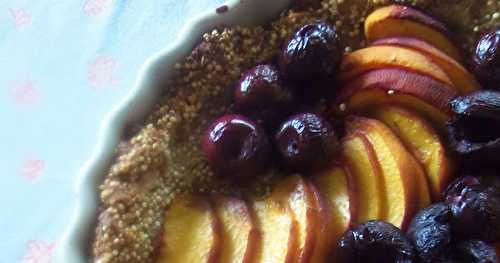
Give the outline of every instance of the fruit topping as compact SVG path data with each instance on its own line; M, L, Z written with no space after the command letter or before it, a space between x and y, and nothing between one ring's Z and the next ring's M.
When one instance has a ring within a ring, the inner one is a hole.
M156 262L161 263L192 262L209 263L218 261L219 255L221 248L221 223L212 206L204 197L186 194L176 196L171 205L165 214L165 220L163 226L163 233L161 239L161 245L158 257Z
M323 91L318 91L313 92L312 89L319 88L317 83L326 80L332 79L338 68L343 53L340 47L336 28L324 22L317 22L303 26L297 31L285 45L279 61L280 67L287 79L301 83L304 89L307 87L307 96L316 95L310 93L323 93ZM315 84L312 88L311 83Z
M464 162L477 166L489 165L498 166L500 159L500 92L482 90L468 95L455 98L451 103L451 107L454 115L448 123L449 140L452 147L458 154L464 158Z
M297 251L297 237L298 233L297 224L289 207L290 206L285 206L273 198L268 198L264 200L253 201L252 207L254 212L260 237L258 244L257 250L251 262L270 262L283 263L292 262Z
M219 254L219 262L238 262L245 263L252 262L255 253L259 243L259 233L257 228L255 219L249 206L246 201L235 197L221 196L216 196L212 199L215 212L220 221L221 237L221 250Z
M416 38L406 37L394 37L392 38L384 38L376 41L371 45L393 46L406 48L417 51L428 57L445 72L453 83L456 90L462 94L466 94L476 90L480 89L480 84L471 73L458 62L444 53L440 50L424 41Z
M412 244L399 229L391 224L381 221L368 221L345 233L338 243L339 255L339 262L348 263L356 263L361 262L365 263L376 262L396 262L400 263L407 262L414 262L416 253Z
M336 133L330 123L322 117L314 113L305 112L292 116L283 123L281 125L275 136L276 144L282 160L286 167L292 169L302 171L319 168L327 164L337 149L338 141Z
M348 134L341 142L341 158L345 164L346 175L349 183L349 198L352 200L353 208L352 218L350 224L353 225L375 219L381 219L386 213L385 204L386 198L382 172L379 166L373 147L364 135L358 134Z
M302 177L297 175L287 177L287 178L277 184L270 196L273 199L278 201L284 206L288 206L290 209L297 226L296 251L295 256L298 262L309 262L311 258L312 253L316 246L316 237L317 229L319 226L319 216L318 211L320 207L316 206L314 194L309 182Z
M442 191L446 186L452 174L451 169L452 162L448 155L439 135L424 119L414 112L399 106L388 106L376 109L374 116L388 126L398 137L401 141L419 162L425 170L425 173L417 173L416 180L418 187L419 198L418 203L418 210L427 207L430 203L429 193L434 200L438 200L441 196Z
M479 178L480 183L484 186L490 188L494 188L498 190L500 190L500 176L498 176L498 172L496 171L482 171L480 175L478 176Z
M499 81L500 83L500 28L496 28L496 29L486 33L478 40L472 60L471 65L472 69L478 78L485 88L494 89L500 89Z
M496 188L489 187L484 190L476 189L469 187L465 187L460 196L456 198L450 203L450 207L452 214L452 223L454 232L458 237L475 238L487 241L500 241L500 191Z
M387 67L369 71L358 76L353 80L343 85L332 105L334 111L344 115L349 113L364 114L372 112L375 108L381 108L396 104L415 111L423 117L425 117L441 130L446 130L446 122L449 118L449 103L458 94L450 86L437 81L429 76L416 73L412 69L404 70L397 68Z
M259 65L244 73L237 86L234 96L234 102L236 111L252 118L263 121L268 126L272 126L273 123L279 123L285 117L293 111L295 105L294 98L291 89L284 85L281 79L280 74L277 68L271 65Z
M264 168L268 163L270 152L270 147L268 139L263 129L255 122L241 115L224 115L212 123L207 131L203 140L203 149L210 167L217 173L224 176L229 176L233 179L245 179L254 176Z
M456 245L457 255L460 258L461 262L474 263L494 263L498 262L496 253L495 248L488 244L482 241L478 240L469 240L465 241L461 241Z
M481 183L479 179L479 178L472 176L463 176L456 179L448 185L448 186L444 194L446 203L450 203L457 199L461 197L463 193L464 193L472 188L476 188L481 187Z
M432 17L418 10L411 7L400 5L391 5L377 9L366 18L364 26L365 35L368 42L373 42L382 38L395 37L411 37L423 40L434 46L456 60L460 62L460 53L450 39L450 33L444 24Z
M407 236L414 245L418 256L421 262L424 263L438 262L444 259L449 258L452 253L451 245L452 241L451 215L451 211L447 205L443 203L437 203L422 210L415 216L408 229Z
M453 216L451 221L456 235L461 238L476 238L488 241L500 241L500 178L495 176L493 172L484 172L476 176L467 175L455 179L448 187L445 192L445 198L450 207Z
M453 86L453 82L443 69L437 63L433 62L430 58L420 52L405 48L393 46L372 46L366 48L360 49L345 55L340 66L341 72L338 77L342 83L348 83L364 73L369 72L376 69L393 68L401 69L417 73L421 75L426 76L445 84L449 86Z
M330 248L336 244L344 232L348 230L350 224L352 224L357 212L357 201L352 193L354 187L349 185L349 180L348 175L343 167L331 167L321 171L313 176L313 192L318 193L317 197L319 204L319 215L324 217L322 220L320 217L320 225L318 230L315 250L313 254L311 262L324 262L324 256L330 256L336 258L336 250L330 252Z
M416 211L418 196L416 181L417 177L423 176L423 171L418 163L406 149L401 142L391 130L385 125L377 120L355 116L347 117L346 124L346 129L348 134L354 134L359 133L365 138L369 146L368 148L373 151L372 156L374 164L367 169L380 169L380 177L382 184L382 202L383 212L381 216L372 219L381 219L400 228L405 229ZM368 199L366 202L372 207L376 201L376 199ZM363 163L361 159L355 158L354 162ZM368 173L366 167L361 173ZM369 149L366 153L370 154Z

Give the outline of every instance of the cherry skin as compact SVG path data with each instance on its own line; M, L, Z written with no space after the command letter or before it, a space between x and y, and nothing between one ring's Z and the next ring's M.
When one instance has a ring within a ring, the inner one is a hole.
M456 179L449 184L444 193L444 198L447 203L451 203L458 199L462 197L462 194L468 191L472 188L475 189L482 188L481 183L479 178L474 176L463 176Z
M336 28L328 23L322 22L316 22L304 26L295 33L285 45L280 56L279 61L280 69L283 73L285 79L294 85L297 92L303 101L310 104L315 102L319 99L333 93L332 85L335 86L334 81L334 76L338 69L343 54Z
M306 25L299 29L290 39L282 52L280 59L280 68L288 79L299 81L312 80L318 78L322 79L332 76L338 68L342 55L337 33L335 27L324 22L318 22Z
M474 73L485 89L500 89L500 27L499 27L482 35L476 44L471 63L471 68Z
M266 167L268 163L270 154L270 147L268 137L262 128L254 121L244 116L231 114L222 116L211 124L205 134L202 147L210 167L214 170L216 174L238 181L245 181L254 177Z
M401 230L389 223L377 220L372 220L363 223L345 232L338 242L337 246L338 250L338 258L335 262L348 263L359 263L357 262L370 263L390 262L399 263L409 263L416 262L416 255L415 250L412 244Z
M319 169L328 163L333 156L338 147L338 140L335 132L331 124L324 118L314 113L306 112L292 116L283 123L281 125L275 136L276 144L282 160L286 167L293 170L304 171Z
M288 86L284 85L279 72L277 68L268 64L259 65L245 72L239 82L235 90L234 101L236 111L240 113L262 122L267 127L271 128L281 121L293 111L297 104L292 91Z
M457 237L478 239L490 242L495 242L500 241L500 189L489 187L483 190L471 188L466 188L462 191L461 195L450 202L450 208L453 216L452 219L452 225Z

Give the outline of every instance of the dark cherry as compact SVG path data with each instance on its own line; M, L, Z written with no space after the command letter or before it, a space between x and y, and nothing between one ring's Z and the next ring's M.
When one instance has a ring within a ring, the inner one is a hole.
M456 248L457 253L462 262L467 263L497 263L498 260L495 249L491 246L483 241L477 240L464 240L466 241L461 241L457 243Z
M478 191L483 191L487 189L491 189L493 191L500 191L500 177L498 172L485 170L486 171L477 172L472 175L471 174L459 177L449 184L444 193L444 197L447 203L449 204L456 201L459 201L465 193L471 190Z
M496 188L488 187L485 189L466 188L462 192L460 197L454 199L450 204L452 215L452 224L454 232L458 237L465 238L481 239L490 242L500 241L500 191Z
M461 163L468 169L474 170L478 168L483 169L486 167L496 167L500 166L500 92L483 90L455 98L451 103L451 107L453 116L448 123L448 129L450 145L453 150L463 159Z
M224 115L212 123L206 132L203 142L203 149L210 167L218 174L236 180L243 180L253 178L267 166L270 154L270 146L268 138L262 128L255 122L246 117L239 115Z
M237 86L234 96L235 110L245 115L264 122L266 126L271 126L281 121L295 109L296 105L295 100L291 89L284 85L281 79L280 74L277 68L271 65L259 65L244 73Z
M381 221L368 221L345 233L338 242L339 262L344 263L375 263L390 262L407 263L416 262L416 256L414 248L411 243L399 229L391 224Z
M445 200L447 203L451 203L459 198L461 198L462 194L471 189L472 188L478 189L479 188L483 188L479 177L468 175L467 176L463 176L456 179L450 183L444 193Z
M338 69L341 58L343 53L340 46L336 28L333 26L324 22L317 22L311 24L305 25L296 32L285 45L279 60L280 69L284 74L285 78L297 84L299 93L304 97L309 98L314 98L326 94L325 83L332 85L333 76Z
M480 180L481 185L488 188L492 188L496 190L496 191L500 191L500 175L498 171L482 171L480 175L478 176Z
M500 27L493 30L482 35L482 37L478 40L473 56L471 64L472 69L483 86L489 89L500 89Z
M451 218L452 216L451 211L448 205L444 203L437 203L426 208L417 213L410 224L407 231L407 235L409 239L414 245L420 262L425 263L453 261L451 259L453 254L452 247L452 235Z
M293 170L304 171L316 169L322 167L327 164L332 157L336 150L338 145L338 140L335 132L331 124L324 118L314 113L307 112L292 116L282 123L275 137L277 148L286 167Z
M286 44L280 58L280 67L287 78L294 80L309 80L317 78L323 78L332 76L337 70L342 56L337 33L335 27L324 22L317 22L303 26L297 31Z

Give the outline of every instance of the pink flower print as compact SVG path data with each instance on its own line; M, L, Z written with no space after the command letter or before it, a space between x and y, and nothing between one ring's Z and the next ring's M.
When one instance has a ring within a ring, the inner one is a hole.
M106 56L100 56L93 61L89 66L87 72L87 79L90 84L94 89L98 89L107 86L113 86L117 84L118 79L116 75L115 76L115 71L117 67L117 62L114 58Z
M33 183L37 181L40 177L45 167L45 162L42 160L37 159L32 157L29 157L24 160L22 164L21 163L20 174L21 178Z
M40 97L39 93L34 82L30 80L22 80L24 81L19 81L14 83L12 86L11 90L11 94L13 98L17 105L22 106L30 106L38 102L40 98Z
M26 252L22 260L23 263L53 263L53 255L56 246L54 242L50 243L45 241L39 240L31 240L26 243Z
M109 0L86 0L83 6L83 12L87 15L98 15L104 12L109 6Z
M32 24L32 16L30 12L24 9L10 9L10 12L12 17L14 21L14 25L16 29L21 29L28 26Z

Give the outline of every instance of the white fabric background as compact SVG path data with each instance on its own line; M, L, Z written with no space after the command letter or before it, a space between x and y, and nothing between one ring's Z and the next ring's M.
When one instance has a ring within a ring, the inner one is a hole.
M97 130L103 117L126 93L131 86L138 70L146 58L172 41L183 24L196 13L220 6L225 0L151 0L143 1L121 0L0 0L0 208L0 263L24 262L51 263L63 230L68 223L75 204L74 189L76 171L89 156L96 143Z

